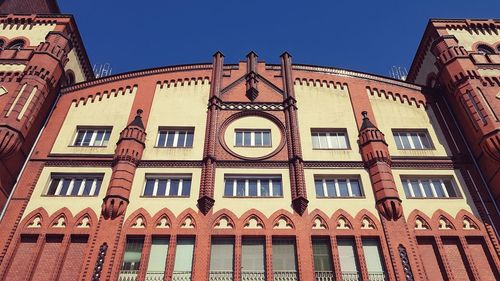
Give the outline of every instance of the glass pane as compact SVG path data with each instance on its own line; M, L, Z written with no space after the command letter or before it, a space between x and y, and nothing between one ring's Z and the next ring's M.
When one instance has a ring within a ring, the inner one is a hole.
M416 149L421 149L423 148L421 144L420 143L419 138L417 133L411 133L410 135L415 148Z
M102 178L98 178L97 180L96 178L96 183L95 190L93 194L89 194L92 196L100 194L99 193L102 182Z
M171 179L170 182L170 191L169 195L172 196L176 196L178 195L179 187L179 179Z
M437 196L438 197L446 197L444 192L440 181L438 180L432 180L432 185L433 183Z
M83 181L83 179L75 179L74 181L73 188L71 192L71 195L76 196L77 196L80 188Z
M245 196L245 181L244 179L240 179L238 180L237 181L237 185L236 196Z
M160 132L159 134L157 146L160 147L164 147L165 145L166 137L166 133L164 132Z
M105 133L102 144L100 145L104 146L107 146L110 136L111 130L106 130Z
M153 194L154 185L155 181L154 179L148 179L147 178L144 192L144 196L152 196Z
M443 182L448 193L449 197L458 197L456 192L452 185L451 180L444 179Z
M127 238L125 252L121 269L124 270L139 270L141 256L143 245L143 238Z
M165 196L166 194L167 179L159 179L158 182L157 191L156 195L159 196Z
M255 132L255 146L263 146L263 138L262 136L263 132Z
M68 191L69 185L71 181L71 179L63 179L62 187L58 195L62 195L62 196L66 195L67 191Z
M211 271L233 271L234 242L235 241L231 238L213 238L211 247L210 268Z
M194 247L194 238L178 238L175 253L174 272L185 271L191 272L192 268L193 253Z
M327 196L330 197L337 197L338 195L336 191L335 185L335 181L333 180L326 180L327 190Z
M273 238L272 247L272 267L274 271L296 271L295 245L295 241L291 239L283 239Z
M423 188L426 195L426 197L433 197L433 194L431 186L428 180L427 179L423 179L419 182L421 183Z
M104 132L103 130L99 130L98 132L97 130L97 134L93 145L96 146L100 146L102 145L102 141L104 136Z
M424 149L431 149L431 145L426 134L424 133L419 133L419 137L422 143Z
M168 131L167 134L167 138L166 145L164 146L169 147L173 147L174 145L174 143L175 131Z
M402 180L403 187L406 197L412 197L411 194L409 184L406 180Z
M60 181L61 180L57 178L53 178L47 192L47 195L54 195L56 191L58 185Z
M313 239L312 243L314 262L314 270L317 271L332 271L332 261L330 253L330 248L331 249L329 241L326 239Z
M191 183L191 179L183 179L182 190L182 195L185 196L189 196L190 194Z
M94 194L91 194L92 187L96 179L87 179L85 183L85 185L83 193L84 196L92 196L98 193L97 189Z
M251 132L247 131L245 132L244 133L243 139L244 145L245 146L251 146Z
M410 183L414 193L415 197L423 197L423 193L422 195L419 185L418 180L411 180ZM432 193L430 195L432 198Z
M85 130L79 130L77 134L77 135L74 145L77 146L81 146L82 144L85 133Z
M259 239L243 238L242 245L241 271L251 271L264 272L265 270L264 239Z
M243 144L243 132L236 132L236 141L235 145L238 146L242 146Z
M375 239L364 239L362 240L363 250L367 267L368 273L379 273L384 272L381 256L380 257L379 245L378 241Z
M326 133L319 133L319 136L320 148L329 148L328 145Z
M402 143L403 149L411 149L411 144L410 146L409 138L406 133L402 133L401 136Z
M177 147L185 147L186 131L180 131L178 137Z
M260 185L261 191L261 196L266 197L270 196L269 184L269 180L265 179L260 181L261 187Z
M338 133L338 137L339 147L341 149L347 149L347 137L345 133Z
M249 192L248 196L257 196L257 179L250 179L249 182Z
M398 149L403 149L403 146L399 136L399 133L394 133L394 139L396 143L396 145Z
M192 147L193 145L194 132L190 131L188 132L187 133L186 139L186 143L185 147Z
M358 270L357 260L354 249L354 243L352 239L338 239L337 243L338 245L339 258L340 262L341 270L344 273L357 272Z
M264 133L263 131L263 145L266 146L271 146L271 135L269 131L265 131Z
M225 190L224 195L227 196L233 196L233 184L234 180L232 179L226 179L225 182Z
M94 132L93 130L87 130L87 133L86 133L82 143L82 146L89 146L90 144L91 139Z
M282 190L282 186L281 179L273 179L272 182L273 188L273 192L272 196L282 196L283 194Z
M336 133L332 132L328 137L330 145L329 144L329 148L335 148L335 149L339 148L339 144L338 140L337 135Z
M315 180L315 187L316 193L316 197L325 197L325 196L323 188L323 181L321 180Z
M340 196L343 197L348 197L349 195L347 181L344 179L339 179L338 181Z
M312 138L312 142L313 148L320 148L320 144L319 137L317 133L313 133Z
M358 196L358 197L362 196L361 189L360 185L358 180L354 179L350 179L351 190L353 195L354 196Z
M162 273L165 271L165 267L167 258L169 242L169 238L153 237L152 242L149 258L147 272L150 273L156 272L157 273Z

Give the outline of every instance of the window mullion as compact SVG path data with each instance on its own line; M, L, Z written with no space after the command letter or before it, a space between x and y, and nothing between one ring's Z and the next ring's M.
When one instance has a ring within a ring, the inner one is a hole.
M179 179L179 185L178 189L177 196L181 196L182 194L183 183L183 179Z
M75 178L72 178L69 185L67 190L66 193L67 196L70 196L72 193L73 187L74 189Z
M327 187L326 179L322 179L322 181L323 193L325 197L329 197L332 196L328 194Z
M55 195L60 195L60 192L62 188L63 182L64 179L62 178L60 178L58 184L58 185L54 194Z
M234 179L233 182L233 196L237 196L237 179Z
M257 196L259 197L263 196L261 194L261 179L258 179L257 182Z
M326 138L327 148L332 148L331 134L329 133L330 132L326 133Z
M87 179L85 178L83 178L79 188L78 191L77 195L79 196L83 196L81 195L83 194Z
M269 190L270 196L274 196L273 184L272 179L269 179Z
M415 143L414 145L413 140L411 136L411 133L407 132L406 135L407 138L410 145L411 150L412 149L415 149Z
M342 196L340 194L340 188L338 183L338 179L334 179L335 184L336 196L338 197Z
M420 190L423 197L428 197L426 193L424 187L423 189L423 185L420 179L418 179L418 185L419 185L418 187Z
M172 194L170 193L171 185L171 179L166 179L165 194L161 194L167 196L171 196Z
M95 140L97 136L97 128L96 130L92 130L92 134L91 139L89 145L90 146L95 146Z
M448 199L449 195L447 189L442 179L439 179L441 186L443 190L443 192L446 198L447 197Z
M90 192L89 193L90 196L94 196L95 194L95 193L97 186L97 179L93 179L93 180Z
M409 179L405 180L407 181L408 188L410 192L411 197L415 197L415 196L414 192L413 187Z
M431 179L429 179L429 184L431 185L431 189L433 194L433 197L438 197L436 192L434 184L433 184Z
M155 182L153 188L152 196L157 196L158 184L158 180L156 177Z
M179 147L178 142L179 135L179 131L175 131L174 135L173 146L174 147Z
M346 180L347 184L349 197L353 197L352 189L351 187L350 180L347 178Z
M249 179L246 179L245 182L244 196L249 196Z

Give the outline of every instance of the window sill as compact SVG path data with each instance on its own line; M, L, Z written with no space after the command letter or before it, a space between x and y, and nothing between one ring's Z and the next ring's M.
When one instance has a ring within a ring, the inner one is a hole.
M246 199L275 199L284 198L284 196L228 196L224 195L223 198L229 198Z
M184 198L182 199L190 198L190 195L173 196L172 195L166 196L165 195L159 196L146 195L142 195L142 196L139 197L141 198L150 199L161 198L159 199L164 198Z
M420 200L425 199L429 200L429 199L433 200L432 199L436 200L437 199L446 200L450 200L463 199L463 197L405 197L405 199L415 199Z
M364 196L337 196L333 197L332 195L332 197L326 196L320 197L316 196L316 199L366 199L366 197Z
M190 149L194 148L192 146L190 147L182 147L178 146L180 147L168 146L154 146L154 148L158 148L162 149L166 148L168 149L172 148L179 149Z

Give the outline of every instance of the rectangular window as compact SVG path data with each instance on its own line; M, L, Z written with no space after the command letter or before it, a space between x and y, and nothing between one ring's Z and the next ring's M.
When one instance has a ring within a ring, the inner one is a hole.
M241 273L241 280L244 281L265 280L265 246L264 239L254 238L243 238L242 243Z
M172 280L191 280L192 264L193 260L194 242L195 242L194 238L178 238L175 253L175 257L174 268L172 278Z
M144 241L144 238L140 237L128 237L126 243L125 252L122 264L119 275L119 280L134 280L137 276L139 269Z
M284 238L273 238L272 245L272 266L274 278L276 280L297 280L296 257L295 243L294 239Z
M261 147L271 147L271 130L251 129L235 129L235 146Z
M191 181L191 175L146 175L146 181L143 193L143 196L156 197L163 197L167 196L176 197L190 197Z
M359 197L363 196L362 189L359 178L353 177L340 178L336 178L321 176L316 176L315 179L315 185L316 195L318 198L325 197Z
M347 238L342 238L337 240L339 256L340 264L343 280L360 280L360 278L358 262L355 250L354 243L353 239Z
M396 143L396 145L399 150L417 150L434 149L431 142L427 130L403 131L393 130L394 139Z
M163 280L168 252L169 242L169 237L153 237L151 247L145 280Z
M75 146L99 146L103 147L107 146L110 136L111 132L111 128L77 128L77 132L73 144Z
M314 263L314 268L316 280L334 280L335 276L333 271L330 242L328 238L313 238L312 243Z
M283 196L282 187L281 176L225 176L225 185L224 196L233 197L279 197Z
M311 132L313 147L315 149L349 149L349 144L347 136L347 132L345 130L329 129L312 129Z
M59 196L97 196L99 193L103 178L103 176L98 174L51 174L51 180L46 195Z
M371 239L367 238L362 240L362 246L366 263L367 269L368 270L369 280L385 280L385 273L382 258L380 254L379 243L377 239Z
M458 192L454 185L453 181L451 177L424 177L420 178L410 177L402 177L402 183L405 194L407 198L456 198L460 197Z
M234 245L234 239L230 238L213 238L212 240L210 262L210 280L233 280L233 267Z
M158 134L156 147L172 147L187 148L191 148L193 145L194 132L194 128L168 128L164 129L160 129Z

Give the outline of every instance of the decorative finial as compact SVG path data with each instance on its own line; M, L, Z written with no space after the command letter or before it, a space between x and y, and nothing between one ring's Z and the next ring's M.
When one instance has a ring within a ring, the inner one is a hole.
M368 112L366 111L362 111L362 113L361 113L363 117L363 119L368 119Z
M141 116L143 112L143 110L142 109L138 109L136 113L137 113L137 116Z

